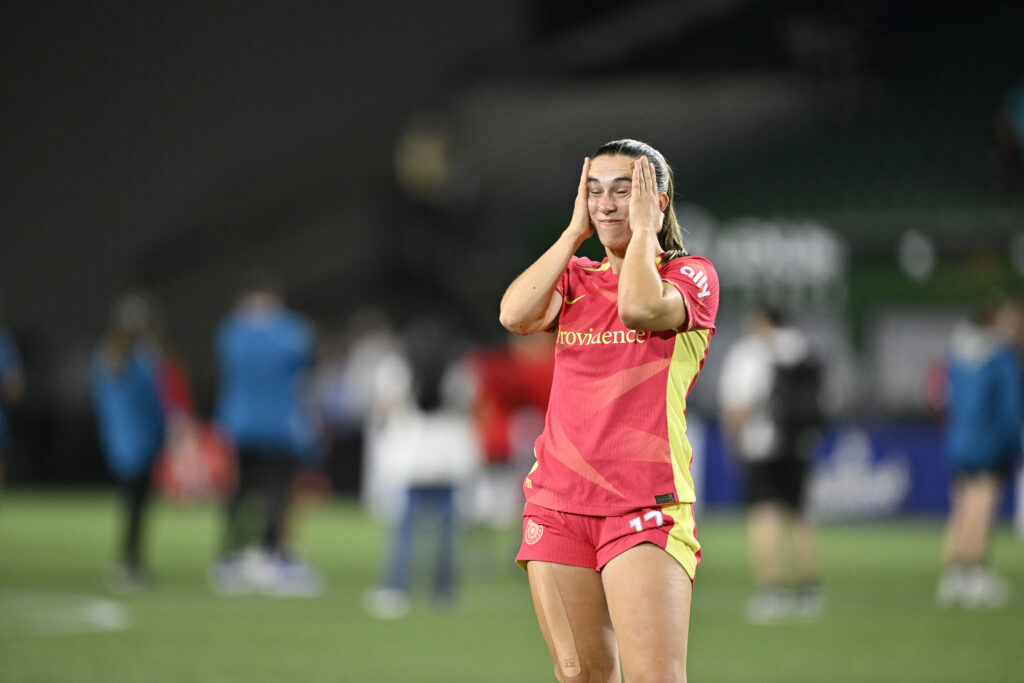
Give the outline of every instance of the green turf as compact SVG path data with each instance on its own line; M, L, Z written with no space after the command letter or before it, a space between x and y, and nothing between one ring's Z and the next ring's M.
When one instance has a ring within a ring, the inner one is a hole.
M551 666L533 617L524 574L506 561L485 562L487 547L479 537L468 549L461 605L450 612L435 612L421 592L412 613L403 620L382 622L367 617L360 606L363 592L374 583L385 539L380 526L352 504L306 505L294 519L298 549L324 571L330 588L322 598L217 597L207 587L204 573L219 540L220 520L214 507L157 506L150 530L150 554L159 583L145 593L126 596L108 590L103 577L115 544L116 503L110 495L9 492L0 495L0 681L342 681L371 682L552 681ZM1009 608L993 612L942 611L933 604L940 530L936 521L827 526L823 529L822 550L828 609L816 623L753 627L743 619L751 587L744 553L742 524L738 517L706 514L698 527L706 550L695 591L688 669L691 681L1024 681L1024 542L1003 529L996 539L996 567L1014 581L1015 597ZM113 602L128 618L127 629L75 633L73 610L100 601Z

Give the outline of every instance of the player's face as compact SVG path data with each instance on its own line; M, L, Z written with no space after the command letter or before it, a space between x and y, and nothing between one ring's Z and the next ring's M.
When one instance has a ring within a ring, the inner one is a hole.
M602 245L611 248L622 247L628 244L631 234L629 227L629 207L634 159L623 155L594 157L591 161L588 179L588 206L591 220Z

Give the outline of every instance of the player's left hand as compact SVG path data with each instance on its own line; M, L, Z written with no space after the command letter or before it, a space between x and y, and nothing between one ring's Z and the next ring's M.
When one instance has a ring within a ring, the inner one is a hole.
M634 164L632 175L632 183L629 209L630 213L629 223L631 231L635 233L639 230L649 229L659 233L662 227L663 215L660 206L660 197L657 189L656 174L653 167L645 156L641 156Z

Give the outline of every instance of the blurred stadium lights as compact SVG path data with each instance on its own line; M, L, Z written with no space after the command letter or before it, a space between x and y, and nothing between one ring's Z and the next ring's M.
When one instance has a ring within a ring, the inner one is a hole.
M722 285L723 296L751 305L767 299L791 309L814 308L834 308L845 303L848 263L848 247L843 237L834 230L814 220L804 219L747 217L734 219L721 224L706 210L696 205L689 204L677 206L677 216L686 230L684 241L691 252L707 256L716 265Z
M937 259L936 248L932 240L919 230L908 230L902 234L898 242L897 251L900 268L910 278L919 282L927 280L935 270Z
M733 287L758 289L774 286L784 286L790 288L812 288L816 290L835 288L846 274L846 250L844 242L834 231L812 220L742 218L727 223L717 232L711 251L721 277Z

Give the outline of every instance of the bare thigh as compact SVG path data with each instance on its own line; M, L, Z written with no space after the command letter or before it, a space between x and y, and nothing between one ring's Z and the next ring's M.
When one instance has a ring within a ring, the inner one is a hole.
M539 624L555 666L556 677L563 682L620 683L616 643L600 574L592 569L531 560L527 568L533 601Z
M692 583L682 566L664 550L650 543L644 543L626 551L606 564L602 574L609 611L616 635L622 668L627 683L642 681L685 681L688 631L692 591Z

